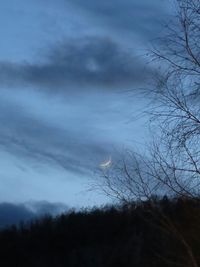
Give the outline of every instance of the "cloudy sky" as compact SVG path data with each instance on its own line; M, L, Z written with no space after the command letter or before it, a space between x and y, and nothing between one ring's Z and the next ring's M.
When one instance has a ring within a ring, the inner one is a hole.
M118 151L124 148L141 149L148 135L147 124L144 118L133 120L144 108L146 101L137 95L147 84L154 68L148 64L144 55L151 42L163 32L162 24L169 14L169 1L165 0L98 0L0 0L0 32L1 36L0 49L0 202L15 205L32 201L43 201L64 203L69 206L96 205L104 202L106 198L96 193L87 193L88 181L93 178L95 170L101 162L105 161L111 157L114 161Z

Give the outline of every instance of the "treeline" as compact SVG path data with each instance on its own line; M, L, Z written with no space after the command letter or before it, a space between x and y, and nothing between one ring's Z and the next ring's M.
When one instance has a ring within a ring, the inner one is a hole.
M55 218L47 216L40 220L36 220L26 225L21 223L20 227L14 226L8 228L0 232L0 265L4 267L68 267L104 267L119 266L123 267L138 266L142 267L145 266L191 266L200 265L200 203L199 199L186 199L182 198L170 200L165 197L159 200L155 198L148 201L121 206L89 210L84 210L80 212L76 212L72 211Z

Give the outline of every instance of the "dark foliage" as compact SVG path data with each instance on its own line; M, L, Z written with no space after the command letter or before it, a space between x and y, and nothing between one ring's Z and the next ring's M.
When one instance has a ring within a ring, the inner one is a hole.
M200 250L200 203L198 199L182 199L170 200L166 197L161 200L156 199L138 203L134 203L129 206L95 209L91 211L71 212L53 219L47 216L41 220L37 220L28 225L21 225L18 229L15 225L0 232L0 265L4 267L18 266L41 267L60 267L64 266L83 267L107 267L113 266L117 267L144 266L192 266L187 250L182 241L184 240L191 250L196 261L200 264L199 252Z

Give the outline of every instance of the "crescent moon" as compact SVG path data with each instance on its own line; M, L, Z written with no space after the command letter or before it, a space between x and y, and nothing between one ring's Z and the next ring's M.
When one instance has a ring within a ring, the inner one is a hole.
M103 168L107 168L111 166L112 162L111 157L109 160L100 164L100 167Z

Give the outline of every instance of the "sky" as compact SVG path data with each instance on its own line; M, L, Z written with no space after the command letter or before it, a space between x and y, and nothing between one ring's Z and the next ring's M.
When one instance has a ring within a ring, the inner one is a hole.
M75 207L99 205L108 201L105 196L87 190L91 180L98 179L95 175L95 171L101 163L110 158L114 161L118 156L118 152L126 148L137 150L143 149L145 143L148 138L148 123L141 113L148 101L140 96L141 88L145 88L154 70L145 57L146 53L152 42L162 34L164 21L168 18L170 11L170 5L168 0L100 0L14 0L10 1L0 0L0 7L0 117L0 210L9 206L8 210L19 210L23 213L26 209L27 214L32 211L27 202L42 208L45 204L49 211L55 213L55 209L60 210L60 206Z

